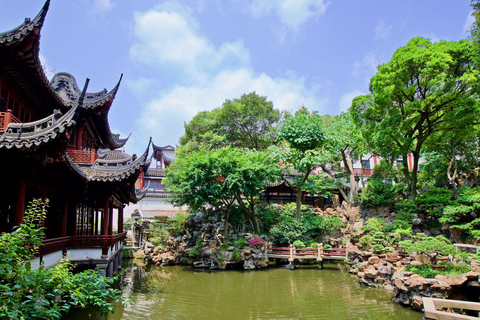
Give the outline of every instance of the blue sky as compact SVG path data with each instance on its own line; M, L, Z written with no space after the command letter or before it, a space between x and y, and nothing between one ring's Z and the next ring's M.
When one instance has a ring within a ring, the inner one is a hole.
M434 41L466 39L472 22L470 0L341 0L188 0L182 1L78 0L72 1L52 0L41 35L41 58L50 75L59 72L70 72L81 85L87 77L91 79L89 91L109 90L116 84L122 72L125 76L109 115L112 131L132 135L125 148L128 153L142 153L151 135L156 145L175 145L184 131L182 126L198 112L219 107L225 99L232 99L253 91L268 97L278 109L292 111L303 105L322 114L336 114L347 109L355 96L368 92L369 79L375 74L377 65L387 62L397 48L406 44L409 39L418 36L428 37ZM44 0L0 0L0 31L7 31L21 24L26 16L33 18L44 4Z

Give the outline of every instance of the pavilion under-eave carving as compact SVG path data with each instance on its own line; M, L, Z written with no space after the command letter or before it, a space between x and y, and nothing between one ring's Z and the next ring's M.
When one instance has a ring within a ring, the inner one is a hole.
M113 89L92 93L87 92L88 78L82 90L78 86L74 77L67 73L57 73L50 82L46 77L39 60L39 45L40 33L49 5L48 0L34 20L27 19L19 26L11 31L0 33L0 232L9 232L23 221L24 210L29 201L35 198L49 199L49 206L44 223L46 238L39 251L36 263L44 262L46 266L54 264L67 255L73 262L103 269L106 275L111 275L119 265L123 240L126 234L123 230L123 209L126 204L138 202L140 195L135 189L135 183L139 175L149 164L149 144L141 156L131 156L119 150L128 141L109 131L108 114L122 77Z

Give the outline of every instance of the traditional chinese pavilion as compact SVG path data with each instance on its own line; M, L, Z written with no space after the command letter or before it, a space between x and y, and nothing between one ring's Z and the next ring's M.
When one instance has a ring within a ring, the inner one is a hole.
M39 264L43 261L46 266L53 265L66 255L76 264L103 269L106 275L111 275L119 266L125 233L123 229L123 211L126 204L139 201L135 189L135 183L139 175L148 164L148 149L140 156L130 156L120 150L128 141L109 131L108 114L121 81L111 90L93 93L87 92L88 78L81 90L74 77L67 73L57 73L50 82L46 77L39 60L39 48L40 32L50 4L48 0L34 20L27 19L17 28L0 34L0 232L9 232L22 222L25 208L29 201L35 198L49 199L48 213L44 222L46 237L35 262Z
M163 180L166 176L165 168L167 168L175 159L175 148L169 145L163 147L152 144L153 153L152 156L152 163L150 167L146 168L141 172L135 186L142 191L143 197L137 204L128 206L127 214L131 214L135 210L139 210L144 218L151 218L157 216L167 216L172 218L181 210L187 209L175 207L167 201L166 201L170 194L163 185Z

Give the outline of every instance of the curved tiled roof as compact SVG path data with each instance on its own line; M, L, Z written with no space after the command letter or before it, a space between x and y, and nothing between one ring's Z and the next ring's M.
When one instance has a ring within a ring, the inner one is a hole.
M101 148L116 149L123 147L131 136L122 139L119 134L112 134L108 121L108 113L120 85L123 75L122 74L116 86L110 91L105 90L94 93L86 93L83 108L87 112L96 112L95 116L91 117L91 120L99 134L100 139L98 142ZM75 77L68 73L62 72L55 75L50 84L51 89L56 92L62 101L67 106L73 106L78 100L80 93Z
M19 26L9 31L4 32L0 33L0 44L4 44L10 46L14 45L24 40L23 39L34 31L34 29L42 27L50 4L50 0L47 0L41 10L36 17L32 20L26 18L24 22Z
M73 106L77 102L81 92L77 84L75 77L68 73L64 72L55 74L50 83L51 88L56 92L67 106ZM101 107L114 100L123 76L122 74L117 84L111 91L103 90L99 92L91 93L86 93L84 105L85 109Z
M79 111L82 107L83 99L86 89L88 86L89 80L87 78L84 89L76 106L71 108L68 112L63 115L59 110L55 110L53 114L43 119L37 121L26 123L11 123L7 126L6 130L0 137L0 148L10 149L13 148L21 149L25 148L28 149L38 147L62 136L70 128L75 126L79 115Z
M121 159L116 159L118 156L118 151L114 150L109 151L115 155L108 155L103 158L98 158L93 165L85 166L75 166L88 181L102 181L106 182L111 181L120 181L128 178L132 175L140 172L147 162L150 145L151 143L140 157L136 158L132 156L125 157L122 155Z

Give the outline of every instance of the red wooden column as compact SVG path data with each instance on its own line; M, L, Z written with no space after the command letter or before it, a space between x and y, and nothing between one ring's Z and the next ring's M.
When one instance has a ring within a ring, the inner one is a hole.
M108 230L108 234L111 235L113 234L113 201L110 202L109 213L109 219Z
M118 228L118 233L122 233L123 231L123 204L118 210L118 225L117 230Z
M61 237L66 237L67 217L68 201L65 197L64 199L62 212L61 229Z
M25 201L26 183L22 181L19 186L18 188L17 197L16 207L14 223L15 223L15 226L19 226L23 221L24 217L25 205Z
M104 208L101 224L102 228L102 235L108 235L109 218L109 214L110 202L108 198L105 199Z

